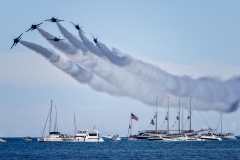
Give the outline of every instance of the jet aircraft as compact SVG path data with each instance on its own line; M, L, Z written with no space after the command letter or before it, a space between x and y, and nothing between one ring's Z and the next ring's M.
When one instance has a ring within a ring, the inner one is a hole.
M70 21L75 27L77 30L81 30L81 32L85 33L80 29L83 27L79 27L79 24L77 25Z
M60 39L60 36L59 38L55 37L51 39L49 39L47 40L52 40L57 42L65 39Z
M15 47L20 40L21 38L21 36L23 33L20 35L20 36L14 39L14 42L11 48L11 50L14 45L15 45Z
M31 31L39 27L40 27L40 25L44 22L38 24L34 24L36 25L32 24L31 28L26 31L27 32L31 30Z
M51 17L53 18L45 20L45 21L56 22L63 21L65 20L60 20L57 18Z
M93 38L93 40L95 43L96 45L97 43L97 36L96 38L91 34Z

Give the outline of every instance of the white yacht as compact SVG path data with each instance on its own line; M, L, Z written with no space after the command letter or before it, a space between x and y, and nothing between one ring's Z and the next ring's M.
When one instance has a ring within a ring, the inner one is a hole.
M221 140L223 139L217 136L212 133L207 133L209 134L200 134L198 137L198 138L208 140Z
M63 140L63 136L59 133L61 132L49 132L49 136L45 137L38 138L38 142L62 142Z
M75 136L75 140L77 141L84 142L84 140L88 135L88 130L81 130L77 131L77 134Z
M91 132L88 132L88 130L81 130L79 131L78 131L76 135L73 137L69 137L63 138L63 141L66 142L103 142L105 141L101 138L100 134L101 133L96 130L92 130Z
M115 134L112 138L112 140L118 141L121 140L121 139L118 134Z
M6 142L8 141L4 138L0 138L0 142Z
M100 134L101 133L94 129L90 132L86 131L88 130L78 131L77 134L75 136L76 141L81 142L101 142L105 141L101 138Z
M185 133L183 136L176 138L177 140L182 141L205 141L205 139L201 139L196 137L188 137Z
M27 137L23 137L22 140L25 141L32 141L32 138L28 136Z
M174 141L180 141L178 139L171 137L166 137L168 138L163 138L163 141L169 142Z
M150 141L156 141L157 139L157 141L161 140L159 141L163 140L162 136L157 134L152 134L154 135L150 135L152 136L147 139Z
M222 138L228 140L236 140L237 139L234 134L235 133L226 133L228 134L224 134Z
M111 139L113 137L111 135L108 135L104 137L107 138Z

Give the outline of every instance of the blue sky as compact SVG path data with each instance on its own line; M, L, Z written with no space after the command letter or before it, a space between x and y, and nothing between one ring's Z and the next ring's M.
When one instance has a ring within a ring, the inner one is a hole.
M91 2L83 1L42 1L38 3L34 1L24 0L20 2L0 0L0 16L1 20L0 43L0 136L41 136L50 105L51 98L58 109L59 131L66 133L73 134L73 114L75 112L79 129L87 128L91 129L95 123L103 135L114 134L126 135L131 111L139 117L139 122L134 122L134 131L146 129L155 111L155 107L149 106L133 99L116 97L95 91L85 85L79 83L52 65L36 53L19 44L10 50L14 38L23 33L23 40L36 43L48 48L54 49L37 31L25 32L32 24L41 22L54 16L66 20L60 23L78 38L78 33L69 21L78 23L86 33L86 37L91 38L90 32L99 38L97 39L110 47L114 47L134 57L157 65L169 73L181 76L186 75L196 78L203 76L219 77L225 80L231 77L239 75L240 39L239 1L235 0L231 1L155 1L148 2L142 1L95 1ZM238 119L239 111L224 115L223 128L224 132L234 132L240 135L240 123ZM213 111L201 112L210 125L215 129L218 123L219 113ZM57 36L63 37L55 24L44 22L40 27ZM166 111L160 109L159 122L161 124ZM170 97L173 104L178 106L178 98ZM189 98L181 99L185 104L189 104ZM176 115L176 109L172 109L172 120ZM200 127L195 123L195 130Z

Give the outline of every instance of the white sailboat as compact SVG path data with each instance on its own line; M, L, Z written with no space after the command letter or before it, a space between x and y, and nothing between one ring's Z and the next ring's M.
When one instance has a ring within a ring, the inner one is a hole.
M51 101L51 105L50 109L46 122L42 136L42 137L38 138L38 142L62 142L63 140L63 135L61 135L61 133L57 131L56 132L57 126L57 114L56 112L55 123L54 131L52 133L51 130L51 124L52 108L52 99ZM49 135L47 137L43 137L44 132L45 132L46 125L48 121L48 117L50 117L49 122ZM56 110L56 107L55 108Z
M221 122L221 133L219 133L216 135L222 138L222 139L229 140L236 140L237 139L234 134L235 133L229 133L223 134L222 131L222 112L220 116Z

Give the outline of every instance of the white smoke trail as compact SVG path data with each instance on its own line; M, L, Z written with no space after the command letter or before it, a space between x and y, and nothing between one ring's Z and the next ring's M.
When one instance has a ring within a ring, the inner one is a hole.
M81 39L88 49L93 53L100 57L103 57L103 55L101 51L100 51L98 47L97 47L91 42L86 38L81 30L78 31L80 32L78 32Z
M157 87L162 86L161 90L166 97L170 94L177 97L188 97L193 96L197 100L199 104L206 105L201 107L201 109L208 110L215 110L223 112L231 112L237 110L239 106L239 102L240 96L238 95L240 91L240 78L238 77L233 78L227 81L223 81L220 79L210 77L206 77L197 79L193 79L189 76L185 76L181 77L170 74L164 71L157 66L134 58L128 55L122 53L116 49L109 50L105 45L98 41L98 46L101 51L106 58L112 63L139 77L140 79Z
M30 42L22 41L21 39L20 43L26 47L40 54L47 59L50 63L58 68L64 72L70 75L79 82L83 84L87 84L93 89L100 92L105 92L111 95L120 96L124 96L117 88L111 85L105 81L94 75L90 72L86 70L80 66L76 64L71 61L67 60L65 60L58 54L39 45Z
M52 45L53 43L53 46L60 50L64 50L66 52L70 54L77 54L78 52L77 47L76 49L73 45L66 42L62 40L63 41L57 41L57 42L52 40L48 40ZM37 29L42 36L47 39L50 39L55 37L52 35L40 28L37 28Z
M197 103L201 105L198 109L205 110L214 110L224 112L231 112L236 110L239 106L239 97L237 93L240 92L234 87L239 86L240 81L238 77L225 82L219 79L213 78L205 78L193 79L187 76L180 77L178 76L172 75L162 70L158 66L139 60L135 59L129 56L122 56L122 54L116 53L113 55L116 56L128 57L122 59L119 57L109 61L113 62L123 60L128 62L118 62L115 64L121 64L122 68L113 65L109 65L104 59L97 58L93 56L91 58L87 56L85 60L81 58L77 54L71 55L64 51L71 59L87 68L118 88L127 96L132 97L151 105L155 105L155 98L156 96L160 97L160 102L163 102L170 95L176 96L187 97L193 96ZM87 47L91 52L95 51L97 47L95 46L79 31L79 35L82 40ZM102 49L100 50L98 49L95 55L99 55L98 51L101 51L102 55L107 54L104 52L108 51L110 55L110 50L106 47L104 48L101 43ZM113 49L111 52L121 52L116 49Z
M98 42L97 45L98 47L107 58L110 62L116 65L122 67L120 66L125 66L130 64L133 58L130 57L130 56L122 54L121 52L114 52L112 51L103 44L100 42Z
M81 50L82 50L82 52L86 54L89 50L88 49L83 43L83 42L79 40L69 32L59 23L57 23L57 25L60 31L63 35L64 37L68 39L71 44L72 44L77 48Z
M92 54L87 54L83 56L82 56L78 54L70 54L63 48L56 47L59 49L75 62L91 71L96 74L100 77L104 79L111 84L118 88L126 96L137 99L147 104L151 105L155 105L155 97L161 94L159 92L160 88L157 87L150 84L144 83L131 74L116 66L111 64L112 63L107 62L101 58ZM41 30L45 35L52 36L51 34L46 32L46 31ZM160 100L164 99L162 97L158 99ZM63 35L65 35L69 33L63 33ZM51 44L56 45L56 42ZM67 35L66 38L71 36ZM60 30L62 31L64 32L64 30Z

